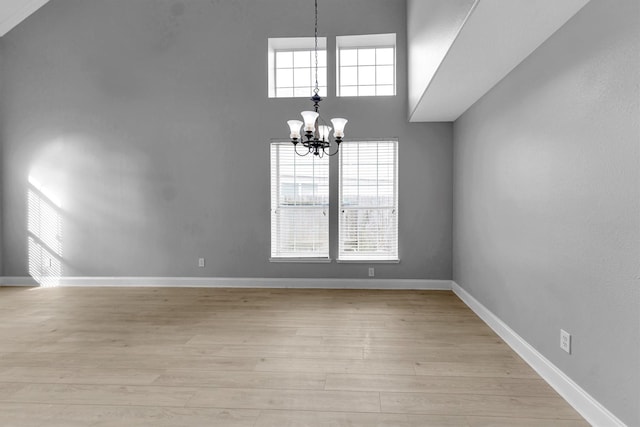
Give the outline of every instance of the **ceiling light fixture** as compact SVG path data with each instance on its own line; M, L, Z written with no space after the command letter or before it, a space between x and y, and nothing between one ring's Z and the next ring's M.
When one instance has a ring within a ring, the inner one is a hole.
M330 142L332 128L326 124L319 113L319 104L323 99L319 96L318 73L318 2L315 0L315 30L314 37L315 43L314 47L315 61L315 86L313 90L313 95L310 99L314 104L314 111L305 111L301 112L304 122L299 120L289 120L288 123L290 130L290 137L296 153L301 156L305 156L311 153L322 158L325 154L331 156L338 153L340 144L344 135L344 128L348 120L343 118L335 118L331 119L333 126L333 137L336 146L335 151L331 154L331 140ZM298 152L298 143L308 150L306 151ZM301 135L302 128L304 128L304 135Z

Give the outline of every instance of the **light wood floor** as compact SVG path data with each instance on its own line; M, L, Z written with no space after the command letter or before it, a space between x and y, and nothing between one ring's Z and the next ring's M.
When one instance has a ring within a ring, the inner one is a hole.
M129 426L249 426L253 427L280 426L414 426L582 426L589 425L450 291L259 290L251 289L144 288L0 288L0 426Z

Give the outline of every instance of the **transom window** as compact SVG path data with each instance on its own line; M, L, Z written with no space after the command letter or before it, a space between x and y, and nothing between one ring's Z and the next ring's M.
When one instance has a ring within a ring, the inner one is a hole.
M315 85L315 58L314 51L310 50L277 50L275 53L276 85L276 97L312 97ZM327 90L327 80L326 51L318 51L318 75L319 95L325 98Z
M313 38L269 38L269 97L275 98L292 97L303 97L308 98L312 96L315 85L315 55ZM320 96L326 97L327 91L327 67L326 38L318 38L318 83Z
M338 71L337 76L338 85L337 92L338 96L391 96L396 94L395 40L395 34L385 34L381 35L345 36L336 38Z

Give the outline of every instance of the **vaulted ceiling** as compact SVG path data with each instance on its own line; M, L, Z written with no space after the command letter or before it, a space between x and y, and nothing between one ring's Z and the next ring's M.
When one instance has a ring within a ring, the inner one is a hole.
M409 117L412 122L437 121L454 121L580 10L590 0L407 0L408 23Z
M4 35L30 15L49 1L50 0L0 0L0 37Z
M407 0L408 46L409 120L414 122L433 121L454 121L585 5L588 0ZM0 38L38 9L50 0L0 0Z

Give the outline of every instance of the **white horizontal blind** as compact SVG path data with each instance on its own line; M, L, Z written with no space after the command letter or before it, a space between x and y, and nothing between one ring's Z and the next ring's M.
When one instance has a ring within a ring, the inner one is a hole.
M296 155L292 142L273 142L271 146L271 258L329 258L328 204L329 200L329 166L328 157L321 158L311 155L303 157Z
M397 141L386 140L384 141L349 141L342 144L340 152L339 240L339 260L398 260L397 170Z

